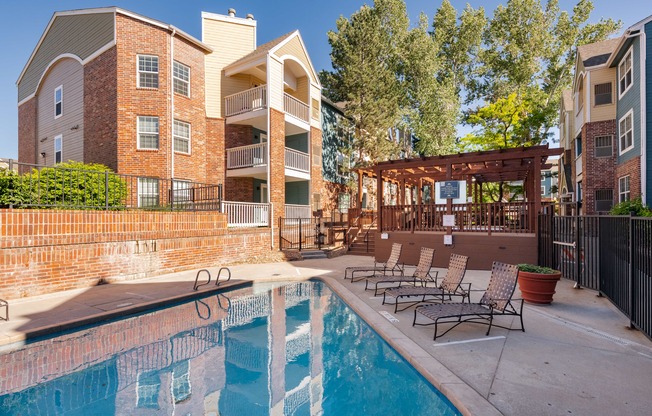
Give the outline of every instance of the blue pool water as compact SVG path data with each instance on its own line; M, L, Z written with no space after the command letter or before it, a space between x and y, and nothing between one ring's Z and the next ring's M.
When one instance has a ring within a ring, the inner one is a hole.
M429 384L324 284L317 282L298 282L275 287L247 287L36 342L0 355L0 415L132 415L163 414L194 415L425 415L460 415L445 397Z

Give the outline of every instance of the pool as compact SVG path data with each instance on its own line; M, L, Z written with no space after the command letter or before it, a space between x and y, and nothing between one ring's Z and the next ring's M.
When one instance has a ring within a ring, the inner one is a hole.
M377 414L434 415L460 415L459 411L381 338L323 283L310 281L271 286L252 286L197 299L189 302L38 341L0 355L0 415L58 414L75 415L152 414L208 415L373 415Z

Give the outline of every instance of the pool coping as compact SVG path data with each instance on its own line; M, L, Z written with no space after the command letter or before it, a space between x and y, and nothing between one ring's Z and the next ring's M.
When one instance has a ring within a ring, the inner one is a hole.
M334 277L326 276L317 276L312 279L323 281L339 296L369 325L391 346L425 378L434 386L465 416L469 415L498 416L503 414L486 399L405 334L397 328L373 308L348 289Z
M13 344L21 345L28 341L36 340L42 337L61 332L77 329L88 325L100 323L114 319L137 314L154 310L158 308L172 306L177 303L223 291L249 286L253 284L253 280L239 279L221 283L219 286L212 285L204 289L200 289L190 292L138 303L108 311L99 312L87 316L83 318L73 318L56 324L39 327L15 334L10 336L0 337L0 349L4 349L9 348Z

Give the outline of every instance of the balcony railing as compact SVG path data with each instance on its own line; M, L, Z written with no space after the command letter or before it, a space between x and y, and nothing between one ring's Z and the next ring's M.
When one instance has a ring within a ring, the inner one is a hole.
M284 94L284 109L286 113L291 115L305 122L309 122L309 106L297 99L287 94Z
M259 143L261 144L256 144L227 149L227 169L232 169L262 166L267 164L267 143Z
M269 220L270 204L264 203L256 203L238 202L222 201L222 212L227 213L227 223L229 227L252 227L269 226Z
M309 205L285 204L285 219L312 218L311 206Z
M309 172L310 165L309 154L285 147L285 167L304 172Z
M267 107L267 86L264 85L225 97L225 114L227 117L241 114L260 109L263 109Z

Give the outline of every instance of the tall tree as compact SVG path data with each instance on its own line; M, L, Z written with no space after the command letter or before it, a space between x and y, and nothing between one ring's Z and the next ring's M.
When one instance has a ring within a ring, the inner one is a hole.
M522 137L513 143L518 145L547 143L551 137L550 129L556 124L558 106L562 91L571 85L571 75L575 60L576 47L585 43L603 40L620 28L620 22L615 22L611 19L601 19L598 23L586 24L594 5L590 0L580 0L573 10L572 15L559 9L558 0L548 0L544 6L540 0L509 0L506 6L499 5L484 34L477 77L468 84L469 89L468 102L480 102L475 108L469 111L466 121L478 129L474 133L478 138L476 142L480 148L491 147L496 133L483 117L493 111L482 111L483 107L499 106L499 100L506 100L512 94L516 94L513 100L521 109L519 133ZM486 145L482 145L482 137L487 138Z

